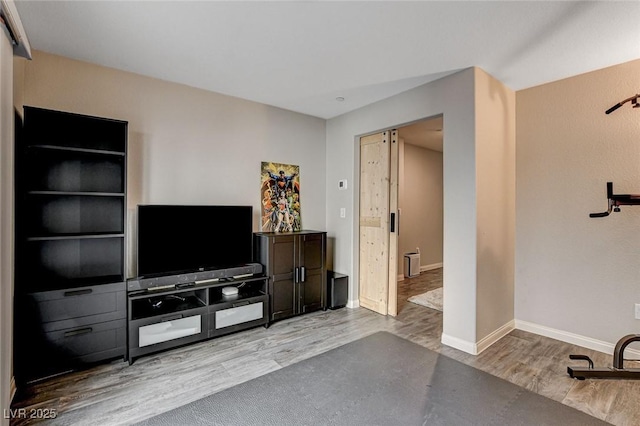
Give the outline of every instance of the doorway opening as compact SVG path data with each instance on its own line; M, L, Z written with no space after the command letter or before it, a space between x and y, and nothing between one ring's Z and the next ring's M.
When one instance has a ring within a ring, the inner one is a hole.
M398 128L399 145L398 190L398 211L400 220L398 238L397 312L402 313L407 304L416 304L440 311L443 310L443 175L443 116L438 116Z
M360 305L382 314L396 316L407 303L409 298L436 288L442 293L443 232L443 116L439 115L396 128L360 138L359 269ZM404 278L406 253L412 253L412 260L419 263L410 277Z

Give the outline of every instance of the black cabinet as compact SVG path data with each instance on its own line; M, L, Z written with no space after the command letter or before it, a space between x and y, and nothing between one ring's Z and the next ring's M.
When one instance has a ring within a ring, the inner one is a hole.
M67 369L77 365L126 355L126 296L125 273L126 199L126 162L127 122L31 107L25 107L23 128L16 142L16 286L15 330L16 342L16 369L26 378ZM41 360L34 359L34 348L57 354Z
M269 294L271 299L269 316L271 321L287 318L292 316L326 308L326 233L317 231L302 231L293 233L254 233L255 243L255 260L263 264L266 270L266 274L269 278Z
M151 289L130 292L128 296L129 328L129 363L133 362L134 358L144 355L262 325L268 325L268 299L266 284L267 279L261 275L246 278L213 280L202 284L190 283L185 288ZM225 295L222 289L237 288L237 294Z

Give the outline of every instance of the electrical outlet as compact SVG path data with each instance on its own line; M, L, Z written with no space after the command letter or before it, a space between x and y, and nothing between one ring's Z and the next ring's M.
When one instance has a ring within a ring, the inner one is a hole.
M635 319L640 319L640 303L636 303L635 306Z

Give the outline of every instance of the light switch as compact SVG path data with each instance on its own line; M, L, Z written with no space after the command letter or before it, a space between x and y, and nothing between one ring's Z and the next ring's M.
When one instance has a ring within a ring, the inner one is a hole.
M340 217L342 218L346 218L346 208L340 208Z

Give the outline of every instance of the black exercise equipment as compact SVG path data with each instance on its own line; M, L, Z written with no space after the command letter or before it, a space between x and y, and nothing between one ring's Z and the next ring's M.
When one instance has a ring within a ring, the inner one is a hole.
M570 355L569 358L573 360L587 360L589 367L567 367L567 371L570 376L579 380L583 380L587 378L596 378L609 379L613 378L620 379L640 379L640 368L624 368L624 359L623 354L626 347L633 342L640 342L640 334L631 334L620 339L615 346L613 357L613 366L609 368L595 368L592 360L587 355Z
M570 355L569 358L573 360L584 360L588 362L588 367L567 367L567 371L570 377L582 380L589 378L601 378L605 379L609 378L626 379L640 379L640 368L624 368L624 351L629 344L633 342L640 342L640 334L630 334L620 339L617 343L614 349L613 360L613 366L609 368L594 368L594 363L587 355ZM640 195L624 194L613 194L613 182L607 182L608 211L600 213L591 213L589 217L607 217L612 211L619 212L621 205L640 205ZM607 114L616 109L624 103L633 99L630 98L607 111ZM639 95L633 98L634 107L637 106L636 100Z
M600 213L592 213L588 215L593 218L598 217L605 217L609 215L612 211L619 212L621 205L640 205L640 194L613 194L613 182L607 182L607 187L608 209L607 211Z

